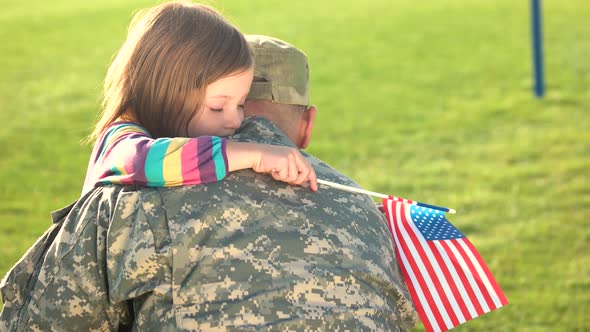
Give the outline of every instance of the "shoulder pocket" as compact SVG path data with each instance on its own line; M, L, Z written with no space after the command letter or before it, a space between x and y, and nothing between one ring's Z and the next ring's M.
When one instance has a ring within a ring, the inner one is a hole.
M4 304L4 309L20 309L25 302L27 294L34 286L37 273L49 247L50 246L60 230L64 219L75 204L75 202L68 206L52 213L53 223L44 233L27 251L15 265L11 268L0 282L0 296Z

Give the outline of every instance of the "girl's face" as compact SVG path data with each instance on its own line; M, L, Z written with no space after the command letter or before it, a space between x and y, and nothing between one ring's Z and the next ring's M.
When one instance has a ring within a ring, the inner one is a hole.
M243 105L247 96L253 77L253 69L251 68L242 72L229 74L228 76L223 77L207 86L204 104L202 110L195 116L191 120L189 124L188 133L190 137L207 136L230 136L241 125L243 118Z

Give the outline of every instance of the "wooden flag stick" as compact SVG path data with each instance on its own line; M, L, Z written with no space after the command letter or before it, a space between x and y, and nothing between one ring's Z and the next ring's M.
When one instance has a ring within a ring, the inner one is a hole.
M390 198L391 196L354 187L348 186L341 184L320 179L317 179L317 182L334 188L349 192L365 194L381 198ZM433 205L414 201L415 204L419 206L426 207L437 210L454 214L457 212L453 209Z

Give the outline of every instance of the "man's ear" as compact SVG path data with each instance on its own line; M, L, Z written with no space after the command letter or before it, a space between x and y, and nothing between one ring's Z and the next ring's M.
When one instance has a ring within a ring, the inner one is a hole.
M298 146L301 150L307 147L310 141L314 123L317 109L313 104L304 111L302 119L299 126L299 131L298 135L299 139Z

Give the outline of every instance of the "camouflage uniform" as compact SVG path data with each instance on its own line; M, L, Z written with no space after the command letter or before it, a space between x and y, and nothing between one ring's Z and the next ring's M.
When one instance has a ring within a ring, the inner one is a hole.
M265 329L280 331L375 331L408 330L415 324L416 315L396 263L390 234L382 214L378 211L369 197L323 188L316 193L302 187L295 187L272 180L269 176L242 170L215 184L177 189L153 189L160 193L170 229L172 257L172 292L147 296L136 314L138 326L157 326L163 322L170 328L195 331L218 330L236 331ZM277 127L264 118L246 120L241 132L233 137L237 140L293 146ZM352 181L317 159L307 155L319 178L356 186ZM149 209L146 215L163 213ZM159 310L161 304L167 310Z
M125 191L123 187L96 188L74 204L57 212L52 215L54 223L49 229L7 274L0 284L0 289L4 305L0 318L0 331L107 331L116 330L119 324L130 323L131 317L126 302L112 304L109 300L109 282L107 276L106 263L108 259L106 250L108 230L118 196Z
M325 188L315 193L306 188L276 182L269 176L241 170L218 183L188 187L164 188L141 188L114 186L99 187L84 197L56 218L62 229L45 238L48 249L38 244L37 251L47 255L28 253L5 278L1 287L5 306L1 316L0 330L32 331L110 331L134 320L133 329L141 331L233 331L253 330L292 331L365 331L408 330L415 324L416 314L396 263L390 234L383 217L369 197ZM265 119L255 118L246 121L234 139L293 146L277 127ZM316 158L306 155L320 178L350 185L357 185Z

